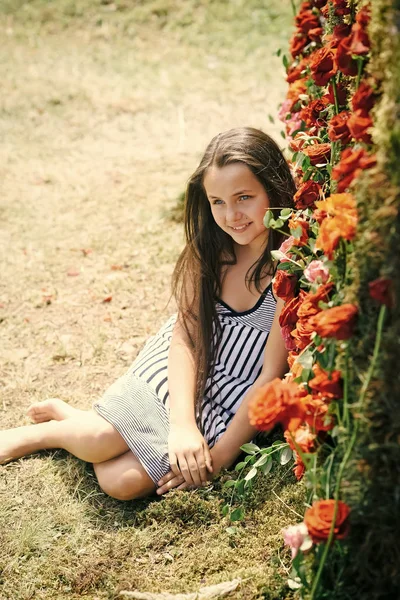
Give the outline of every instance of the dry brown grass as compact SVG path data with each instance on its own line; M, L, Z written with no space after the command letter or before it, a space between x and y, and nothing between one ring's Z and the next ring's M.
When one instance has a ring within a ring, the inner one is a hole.
M139 3L105 2L7 2L0 4L3 59L0 66L3 89L0 113L0 175L2 183L0 214L0 245L2 276L0 284L1 370L0 429L27 422L24 413L31 402L56 395L79 407L88 407L114 379L124 372L140 346L174 309L169 299L169 277L183 241L181 227L166 218L207 142L218 131L245 124L261 127L279 137L279 126L268 123L267 114L275 112L285 86L280 61L272 53L287 42L290 7L278 2L209 2L153 0ZM265 488L238 539L230 539L218 512L220 491L173 494L164 500L125 504L110 500L99 491L90 468L62 452L22 460L0 469L0 598L4 600L98 598L113 598L119 589L186 591L242 575L246 580L236 598L285 598L286 594L277 549L281 546L279 528L293 517ZM292 484L283 485L276 481L282 497L293 506L301 500L301 492Z

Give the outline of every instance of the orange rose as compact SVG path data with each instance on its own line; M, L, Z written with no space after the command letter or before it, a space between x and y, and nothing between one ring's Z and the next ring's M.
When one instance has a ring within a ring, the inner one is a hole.
M322 47L311 55L310 67L312 76L317 86L325 86L328 82L337 72L337 67L334 60L334 52L328 47Z
M292 368L295 361L298 356L298 355L296 352L292 351L291 350L288 354L287 362L290 369Z
M294 237L293 241L293 245L298 246L303 246L307 244L308 238L309 222L299 217L292 216L289 220L288 224L293 236L294 236L293 231L300 229L300 237Z
M284 300L285 302L293 298L295 289L297 282L297 277L282 270L278 270L273 280L273 289L274 295Z
M305 470L305 466L301 458L298 453L294 450L294 455L295 461L294 466L295 464L293 471L298 481L300 481L302 478L304 474Z
M332 290L333 286L332 282L319 286L315 293L309 293L304 295L301 303L298 308L297 313L298 318L306 319L316 314L322 310L319 306L320 302L329 303L329 295Z
M262 431L270 431L276 424L281 423L286 430L293 431L301 424L305 411L305 406L301 399L304 394L302 390L297 384L283 382L280 378L276 378L257 390L249 405L249 420L251 425Z
M305 422L309 425L312 430L317 433L329 431L335 426L335 420L333 415L329 413L329 399L318 394L316 395L307 395L303 402L306 408L306 414L304 418Z
M351 134L348 125L348 120L351 114L347 111L343 111L331 118L329 123L328 130L328 136L331 141L340 141L344 145L348 144L351 139Z
M351 183L363 170L371 168L376 165L376 159L375 155L368 155L364 149L354 150L348 148L342 152L340 161L334 168L332 172L332 178L338 182L337 188L338 192L344 192L349 187Z
M317 165L321 163L328 163L331 151L331 144L327 143L321 143L319 144L314 144L307 147L301 150L305 155L309 157L311 165Z
M313 208L315 202L319 200L321 196L321 186L316 182L312 180L309 180L304 183L301 186L297 191L294 196L294 202L297 209Z
M365 29L362 25L358 23L354 23L351 30L350 39L350 46L349 46L351 54L356 55L362 56L368 54L370 47L370 42L369 37Z
M321 368L318 364L313 365L314 378L307 383L313 392L319 393L326 398L342 398L341 372L336 370L332 371L329 373Z
M314 331L314 329L310 322L310 319L300 319L297 321L296 328L292 332L291 336L295 339L296 347L300 350L302 350L311 343L311 336Z
M297 448L300 448L302 452L306 453L310 453L315 450L315 446L316 436L311 430L308 424L305 424L300 426L297 430L293 432L287 431L284 432L284 436L291 449L296 451Z
M343 304L343 305L324 310L310 318L310 325L317 333L321 338L334 338L340 340L348 339L352 336L356 321L358 312L358 310L356 306L352 304Z
M369 132L373 124L372 120L368 113L365 110L359 109L352 114L348 120L347 124L353 138L358 141L362 141L368 144L371 143L372 139Z
M310 535L314 543L327 542L335 513L336 502L332 499L327 500L320 500L313 503L312 507L306 510L304 520ZM333 530L334 539L343 539L348 534L349 526L348 520L350 509L344 502L338 500L336 517Z
M290 84L288 90L287 95L287 99L292 101L291 109L298 101L300 95L306 93L305 78L299 79Z

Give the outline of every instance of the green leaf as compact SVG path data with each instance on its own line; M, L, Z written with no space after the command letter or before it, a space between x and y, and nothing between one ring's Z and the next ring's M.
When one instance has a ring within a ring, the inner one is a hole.
M246 464L251 463L254 461L256 454L249 454L251 455L247 455L244 459L244 461Z
M230 515L230 521L232 522L236 522L244 519L244 509L241 507L238 508L236 508Z
M246 465L247 463L243 461L238 463L237 464L235 467L235 471L238 472L242 470Z
M287 261L283 262L280 262L278 265L277 269L279 270L283 270L285 271L293 269L294 266L293 263L291 263Z
M223 516L227 516L229 512L230 508L228 504L226 504L222 507L221 512Z
M245 487L245 483L246 483L244 479L241 479L236 481L236 492L238 496L242 496L244 495Z
M286 139L286 136L285 131L282 130L281 129L280 134L283 139Z
M307 383L309 380L310 379L314 377L314 374L312 370L310 369L303 369L301 375L301 381L305 383Z
M260 453L264 455L267 454L267 455L271 453L273 451L273 447L272 446L270 447L261 449Z
M247 474L245 477L245 481L248 481L254 478L257 474L257 468L253 467Z
M273 124L275 121L274 117L270 114L268 116L269 121Z
M271 456L268 456L268 462L263 465L260 467L263 474L266 475L268 474L271 469L273 465L273 461Z
M282 51L282 50L280 47L276 52L276 56L279 57L281 55Z
M281 219L279 218L275 221L274 228L282 228L284 224L284 221Z
M236 480L232 479L230 479L223 484L223 488L226 489L233 487L236 485Z
M280 464L283 465L287 464L292 458L293 456L293 452L290 447L286 447L281 451L279 459Z
M228 527L225 529L226 533L227 533L232 536L237 534L238 532L238 531L237 527L231 526L232 527Z
M282 219L282 217L287 217L291 215L292 211L292 209L290 208L285 208L283 209L282 209L280 214Z
M296 239L300 239L303 231L301 227L300 226L293 229L291 231L291 235Z
M288 587L292 590L297 590L301 588L302 586L302 584L299 577L298 579L296 576L296 579L288 579L287 584L288 582Z
M256 444L252 443L247 443L243 445L242 444L241 449L242 451L248 454L255 454L255 453L260 451L260 449Z
M286 69L288 68L289 64L290 64L288 59L286 55L283 55L282 57L282 61L285 68Z
M267 228L269 228L272 221L274 221L274 216L272 211L270 210L268 210L265 215L263 221L264 226Z
M313 364L313 354L310 350L306 350L295 360L305 369L311 369Z
M271 457L267 454L263 454L256 462L254 465L254 469L255 468L259 467L265 464L270 458Z

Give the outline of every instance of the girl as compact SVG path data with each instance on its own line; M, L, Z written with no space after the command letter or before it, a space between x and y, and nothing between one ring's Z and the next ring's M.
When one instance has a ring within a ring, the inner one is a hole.
M104 492L120 500L128 500L170 490L203 485L223 468L231 465L240 453L240 446L254 438L255 430L249 425L247 414L248 403L255 390L275 377L282 377L286 370L286 353L278 324L281 302L275 300L272 291L273 263L270 252L281 245L283 234L264 228L263 218L267 209L291 207L295 186L285 159L275 142L263 132L250 128L238 128L218 135L209 144L199 166L189 181L186 194L185 213L186 244L173 273L173 288L179 310L144 347L126 374L114 383L91 411L78 410L55 398L32 405L27 413L36 424L0 432L0 464L43 449L63 448L84 461L92 462L100 485Z

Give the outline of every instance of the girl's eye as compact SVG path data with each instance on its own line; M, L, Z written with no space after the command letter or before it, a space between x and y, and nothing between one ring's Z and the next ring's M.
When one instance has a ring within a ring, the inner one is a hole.
M223 201L219 199L215 199L213 202L213 205L219 205L223 203Z
M246 200L250 198L250 196L248 195L243 195L238 198L241 200Z

